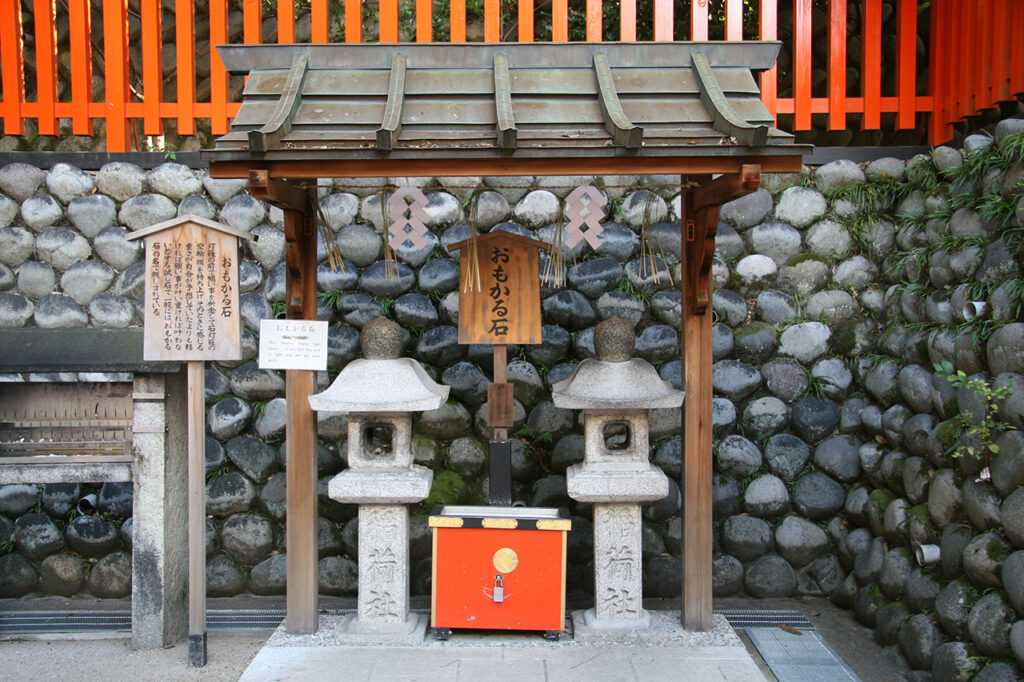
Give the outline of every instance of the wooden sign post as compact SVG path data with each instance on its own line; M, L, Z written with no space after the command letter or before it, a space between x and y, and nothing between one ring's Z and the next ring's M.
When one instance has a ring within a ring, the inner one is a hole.
M187 361L188 472L189 664L198 668L206 664L205 456L204 381L204 362L208 360L237 360L241 358L237 238L252 238L246 232L192 215L187 215L129 233L127 239L145 238L145 265L144 360Z
M513 386L507 382L507 344L540 344L542 340L538 248L550 249L546 243L509 232L499 230L450 245L449 251L460 250L461 285L459 307L458 341L462 344L491 344L493 348L493 381L488 387L488 424L493 431L489 455L490 464L489 501L492 506L511 506L511 446L508 440L508 429L513 425Z

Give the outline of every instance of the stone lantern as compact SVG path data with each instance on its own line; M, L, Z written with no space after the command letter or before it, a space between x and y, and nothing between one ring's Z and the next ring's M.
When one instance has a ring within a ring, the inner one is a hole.
M361 341L363 358L348 363L328 389L308 398L313 410L348 413L348 468L329 481L328 494L335 501L358 504L359 549L358 554L358 615L348 623L347 634L371 636L376 641L411 642L423 639L427 619L409 611L409 504L420 502L429 495L433 471L413 463L412 444L412 412L436 409L446 402L450 388L434 382L415 359L399 357L402 341L401 327L381 316L363 326Z
M558 408L583 409L585 460L567 470L567 492L574 500L593 503L595 586L595 607L574 618L577 623L577 638L584 630L605 631L641 630L650 626L650 616L642 607L641 502L658 500L668 495L669 483L664 473L649 463L649 409L681 407L684 394L661 379L654 367L644 360L632 357L635 337L633 327L619 317L613 317L596 326L594 343L597 359L583 360L571 376L553 386L553 401Z

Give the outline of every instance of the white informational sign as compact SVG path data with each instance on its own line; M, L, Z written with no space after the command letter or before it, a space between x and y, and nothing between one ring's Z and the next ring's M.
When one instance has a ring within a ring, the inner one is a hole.
M263 319L260 323L259 353L258 366L263 369L308 370L321 371L327 368L328 322L311 320L293 320Z

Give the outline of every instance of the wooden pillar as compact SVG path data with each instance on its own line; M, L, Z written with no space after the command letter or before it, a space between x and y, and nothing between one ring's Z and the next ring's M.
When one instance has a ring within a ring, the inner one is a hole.
M316 417L307 399L315 390L315 372L308 370L286 370L286 429L287 537L286 627L289 634L308 634L316 632L318 627L318 536L316 448L317 444ZM313 208L308 197L303 211L290 206L284 209L288 274L286 295L288 319L316 319L316 233Z
M706 207L694 211L692 192L684 191L682 199L682 225L684 242L681 284L682 290L682 363L683 387L686 392L683 420L683 478L681 488L683 495L682 569L682 626L688 630L709 630L712 626L712 345L712 313L710 303L710 273L700 282L701 260L706 257L706 241L709 237L713 252L714 229L717 225L717 207ZM698 291L698 286L707 286L706 291ZM703 300L704 305L698 306L698 300Z

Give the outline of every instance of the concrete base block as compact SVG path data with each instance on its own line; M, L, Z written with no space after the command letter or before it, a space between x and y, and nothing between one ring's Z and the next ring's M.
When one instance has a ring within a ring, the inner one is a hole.
M567 488L569 496L576 501L602 503L635 503L660 500L669 493L668 477L659 469L649 464L584 463L571 466L567 471Z
M577 610L572 613L574 642L585 644L640 645L706 647L743 647L742 643L738 636L722 614L714 614L712 630L707 631L686 631L681 624L679 611L654 611L646 612L649 618L647 626L633 629L595 628L588 624L585 611Z
M598 618L595 607L582 612L584 625L587 629L596 631L619 632L617 633L645 630L651 626L651 617L648 611L641 609L639 617L626 619L612 618Z
M344 626L344 630L338 634L339 643L373 643L401 645L416 645L424 642L429 621L429 617L424 614L410 613L404 623L369 623L361 622L357 616L352 616Z

